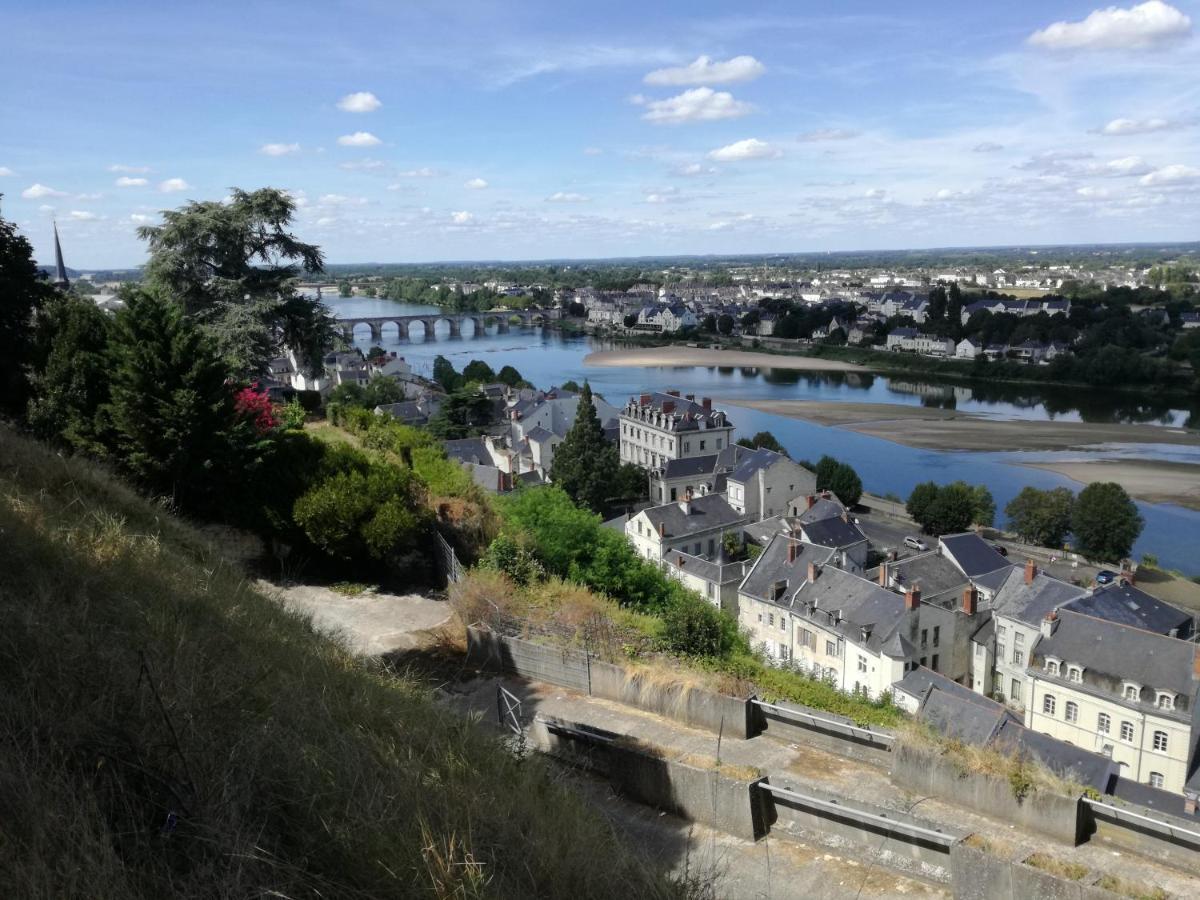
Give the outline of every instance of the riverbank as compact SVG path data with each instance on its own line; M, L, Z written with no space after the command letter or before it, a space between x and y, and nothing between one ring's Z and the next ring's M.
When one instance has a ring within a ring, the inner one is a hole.
M1111 481L1119 483L1134 497L1153 503L1171 503L1200 511L1200 465L1185 463L1145 460L1101 460L1069 462L1041 462L1020 464L1028 467L1051 471L1083 484L1099 481Z
M1028 451L1069 450L1111 443L1166 444L1200 446L1200 434L1185 429L1143 425L1053 421L1003 420L945 409L895 404L775 400L762 401L720 398L721 403L846 429L917 448L947 451Z
M583 359L584 366L629 367L711 366L767 368L832 372L868 372L866 367L840 360L806 356L781 355L752 351L729 350L671 345L641 348L593 351Z

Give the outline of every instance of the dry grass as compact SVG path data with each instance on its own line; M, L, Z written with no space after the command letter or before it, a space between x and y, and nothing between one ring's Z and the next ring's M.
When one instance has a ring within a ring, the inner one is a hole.
M434 704L424 688L366 664L260 594L193 529L153 506L93 466L60 458L0 427L0 884L11 897L367 897L686 896L690 889L671 883L622 844L608 825L558 782L543 760L514 758L490 735Z
M1156 886L1146 887L1112 874L1105 874L1097 882L1097 886L1117 894L1137 900L1169 900L1171 895L1164 889Z
M753 766L726 763L713 756L705 754L687 752L646 741L631 735L622 735L614 741L614 745L649 757L675 762L696 769L717 771L725 777L740 781L754 781L763 775L762 770Z
M1087 867L1081 864L1063 861L1042 852L1036 852L1024 860L1025 864L1046 872L1058 877L1073 881L1080 881L1088 872Z

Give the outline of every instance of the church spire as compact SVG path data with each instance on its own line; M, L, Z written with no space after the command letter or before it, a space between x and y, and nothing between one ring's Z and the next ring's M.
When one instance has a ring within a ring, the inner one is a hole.
M69 281L67 275L57 228L56 221L53 225L54 231L54 239L56 266L56 276L53 283L55 287L65 290L69 288Z

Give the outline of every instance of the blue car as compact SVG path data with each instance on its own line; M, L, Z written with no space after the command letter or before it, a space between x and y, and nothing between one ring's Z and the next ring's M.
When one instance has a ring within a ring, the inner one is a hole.
M1116 573L1110 570L1100 570L1096 576L1096 583L1100 585L1107 585L1113 583L1116 578L1118 577Z

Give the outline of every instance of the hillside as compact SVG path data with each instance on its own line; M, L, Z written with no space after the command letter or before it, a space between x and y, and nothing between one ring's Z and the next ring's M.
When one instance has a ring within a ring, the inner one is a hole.
M221 561L197 531L147 502L91 464L62 458L0 426L0 895L12 897L534 897L684 897L688 892L651 870L538 759L516 760L479 729L433 705L425 689L356 660L338 645L254 591L243 574Z

